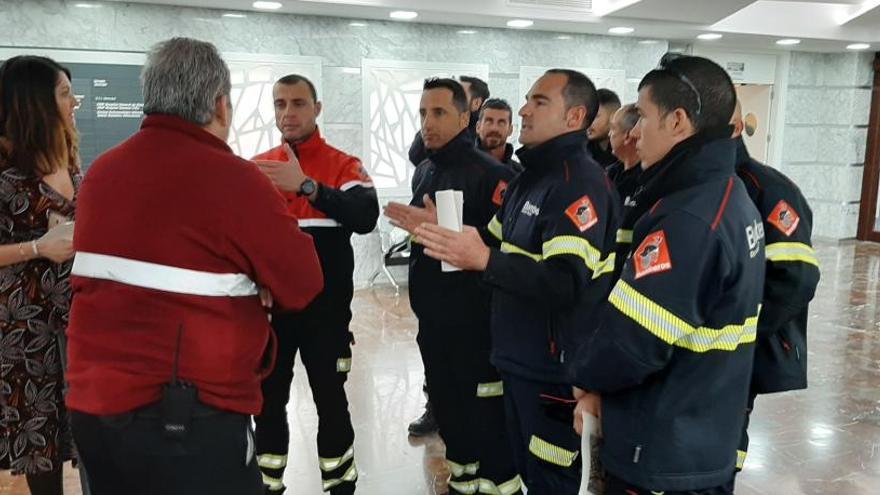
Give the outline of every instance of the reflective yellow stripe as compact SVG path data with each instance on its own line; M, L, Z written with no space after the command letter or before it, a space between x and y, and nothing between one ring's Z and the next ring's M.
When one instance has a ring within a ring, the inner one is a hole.
M488 225L488 231L495 237L499 240L502 240L502 224L497 218L497 216L493 216Z
M286 467L288 458L286 455L263 454L258 456L258 463L259 467L263 468L272 469L280 469Z
M498 382L482 383L478 383L477 388L477 397L486 398L503 396L503 381L496 381Z
M516 254L520 254L528 257L538 262L542 261L543 259L542 255L538 254L531 253L520 248L512 244L506 242L502 242L501 247L501 251L505 253Z
M447 459L447 463L449 467L451 473L453 477L460 477L466 474L471 475L476 475L479 468L479 462L463 465Z
M455 489L458 492L464 494L474 494L478 493L479 485L478 480L472 480L470 481L449 481L448 484L449 488Z
M355 482L358 478L358 471L355 464L353 462L350 467L341 478L325 480L323 480L322 485L323 491L327 491L331 488L340 484L344 482Z
M511 479L505 482L500 485L496 485L493 481L483 478L479 479L479 488L478 493L490 495L512 495L522 490L522 482L520 476L518 475Z
M333 458L327 458L319 457L320 466L321 470L327 472L332 471L338 468L349 460L353 458L354 451L353 450L353 444L347 450L341 457Z
M532 434L529 445L529 451L534 455L540 459L553 464L564 467L570 467L579 454L554 445Z
M618 229L616 233L616 243L624 243L631 244L633 239L633 230Z
M766 260L774 262L788 262L797 261L819 266L814 249L807 244L795 242L782 242L769 244L765 248Z
M664 308L638 292L621 279L615 286L608 300L622 313L668 344L685 348L695 352L706 352L712 350L734 351L739 345L755 341L758 315L747 318L742 325L732 324L719 329L704 327L695 328Z
M282 480L278 478L274 478L262 473L262 481L265 486L271 491L275 491L282 492L285 488Z
M737 450L737 455L736 468L738 469L742 469L744 465L747 455L747 451Z
M585 239L575 236L557 236L543 243L542 250L544 259L560 255L572 255L577 256L583 259L586 265L593 273L594 279L606 273L612 273L614 268L615 254L611 252L606 259L602 260L600 251L593 246Z
M347 373L351 371L352 358L341 358L337 360L336 365L337 372Z

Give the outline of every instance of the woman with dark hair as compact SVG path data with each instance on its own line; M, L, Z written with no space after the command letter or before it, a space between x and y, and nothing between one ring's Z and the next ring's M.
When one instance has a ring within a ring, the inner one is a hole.
M15 475L25 474L32 495L62 494L62 464L73 456L68 417L63 401L62 340L67 323L70 304L69 278L73 255L71 222L74 216L75 197L80 179L77 136L74 118L77 102L72 90L69 71L49 58L19 55L0 65L0 369L0 469L9 469Z

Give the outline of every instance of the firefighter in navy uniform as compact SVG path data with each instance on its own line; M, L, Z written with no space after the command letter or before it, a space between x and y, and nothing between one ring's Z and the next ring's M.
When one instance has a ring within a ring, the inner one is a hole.
M640 83L638 105L641 118L636 130L643 168L641 200L653 206L634 224L633 237L634 250L610 296L596 334L577 356L574 371L579 388L575 422L583 410L601 417L604 439L599 457L607 473L606 495L659 493L700 495L733 493L732 480L751 376L764 273L764 247L761 218L735 172L735 148L729 124L736 98L731 78L715 63L699 57L682 57L649 73Z
M564 364L588 336L597 311L605 301L612 285L614 238L619 218L618 198L604 172L586 151L585 132L598 107L594 84L580 72L554 69L544 74L532 87L520 112L522 122L521 142L526 146L517 153L525 170L509 186L502 206L483 233L471 228L460 234L426 224L417 231L417 238L426 245L428 254L466 269L483 272L483 281L492 287L492 361L502 372L508 429L517 466L530 495L576 494L580 483L579 439L569 426L573 409L572 382Z
M797 186L782 173L751 158L742 139L743 124L741 107L738 102L732 123L735 127L734 138L737 144L737 173L762 216L766 243L766 270L763 305L758 324L758 338L756 342L755 359L746 419L737 460L737 469L742 469L748 448L747 426L756 395L803 389L807 387L807 335L808 305L814 296L820 277L818 261L811 244L812 213L806 200Z
M442 272L440 263L427 256L416 238L412 249L409 274L411 306L419 321L418 343L422 355L431 404L439 426L439 432L446 445L446 457L451 475L449 492L464 494L485 493L506 495L521 493L521 481L515 469L504 427L503 387L498 372L490 363L490 291L481 285L479 274L465 271ZM425 83L420 107L422 134L430 154L418 167L412 181L413 199L409 206L390 202L385 212L394 224L412 233L422 222L437 223L433 200L437 191L451 189L463 192L463 223L469 225L487 224L501 203L504 192L513 174L509 169L476 148L467 126L469 114L464 90L457 81L450 79L428 79Z
M282 480L287 461L289 434L287 411L295 358L299 351L308 376L319 418L317 441L323 489L335 495L353 493L358 474L354 458L354 437L344 385L351 367L351 345L354 339L350 331L354 260L350 241L352 233L365 234L375 229L379 211L377 197L372 182L358 159L332 147L321 136L315 121L321 110L314 87L308 79L298 75L289 75L280 79L273 88L276 123L283 136L284 144L254 158L287 199L288 209L298 218L300 227L313 237L325 279L325 289L302 313L278 313L273 316L272 325L278 340L277 360L274 370L263 382L264 406L261 415L255 416L256 452L268 494L281 494L285 488Z
M513 131L514 126L511 107L505 100L494 98L486 101L479 112L479 119L476 126L477 138L477 147L492 156L503 164L508 166L516 173L522 172L522 166L514 157L513 145L507 142Z
M640 187L641 165L636 146L636 138L632 130L636 125L639 119L638 111L633 103L622 106L611 118L609 137L611 149L618 161L606 169L609 178L615 186L623 206L622 215L622 222L616 236L617 247L615 261L615 280L619 275L631 249L632 233L632 226L644 211L638 208L638 202L635 196Z
M621 102L617 94L611 90L606 88L601 88L597 90L599 105L599 109L597 114L587 131L588 139L587 147L594 160L603 167L607 167L615 163L618 159L614 153L610 144L610 123L613 116L621 107Z

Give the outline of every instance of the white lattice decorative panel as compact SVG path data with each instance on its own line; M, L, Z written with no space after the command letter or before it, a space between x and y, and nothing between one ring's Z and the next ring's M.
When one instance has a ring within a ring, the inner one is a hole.
M228 143L234 152L245 158L249 158L279 144L281 138L275 124L272 91L273 84L279 78L289 74L297 74L307 77L316 87L320 101L322 98L321 85L322 66L320 57L276 55L224 54L224 58L230 68L232 85L231 96L233 107L233 121Z
M626 79L624 70L608 69L599 69L568 67L557 67L559 68L570 69L578 71L588 76L597 88L608 88L615 92L623 101L626 93ZM524 98L536 80L540 78L545 72L553 67L521 66L519 80L520 94ZM518 142L519 132L519 126L516 127L512 142Z
M419 106L424 79L431 77L447 77L465 75L478 77L488 82L488 66L480 64L456 64L413 62L362 59L364 160L365 164L377 187L383 189L383 194L410 195L410 181L414 167L408 161L408 151L416 132L420 129Z

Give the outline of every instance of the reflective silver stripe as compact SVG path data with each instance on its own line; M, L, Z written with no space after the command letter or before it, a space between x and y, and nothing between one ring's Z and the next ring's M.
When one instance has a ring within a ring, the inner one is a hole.
M577 256L583 259L586 265L593 273L594 279L604 274L613 272L616 254L611 252L605 260L601 260L601 252L593 246L588 240L575 236L557 236L543 243L542 247L543 253L543 259L547 259L553 256L562 255L572 255Z
M460 477L466 474L472 475L476 475L478 471L479 467L479 462L463 465L457 463L448 459L447 458L447 463L450 469L450 471L453 477Z
M540 254L531 253L520 248L510 243L502 242L501 247L501 252L509 254L518 254L526 256L532 259L537 262L541 262L543 260L543 256Z
M608 300L616 309L668 344L682 347L695 352L705 352L711 350L733 351L741 344L755 342L760 305L755 316L747 317L742 324L731 324L719 329L704 327L694 327L671 312L637 291L623 280L618 280Z
M511 479L505 482L500 485L496 485L493 481L483 478L479 479L479 488L478 493L490 495L513 495L522 489L522 482L520 476L518 475Z
M498 220L497 216L493 216L488 225L488 229L489 233L499 240L503 240L502 225L500 221Z
M631 244L633 239L633 230L618 229L616 233L616 243L626 243Z
M183 294L220 297L240 297L257 295L258 291L256 284L244 274L225 274L206 272L135 260L114 256L82 252L77 252L72 269L72 275L90 278L108 280L132 286Z
M368 188L373 188L374 186L372 182L360 181L350 181L343 184L339 187L339 190L346 191L350 189L358 186Z
M573 452L550 443L532 434L529 445L529 451L534 455L540 459L553 464L564 467L570 467L578 456L579 452Z
M272 469L278 469L286 467L289 458L285 455L263 454L258 456L258 465L263 468Z
M477 388L477 397L483 398L498 397L503 396L503 381L498 381L497 382L483 383L478 383Z
M335 220L331 219L321 218L319 219L298 219L298 223L301 228L316 227L338 227L342 225Z
M350 358L341 358L337 359L336 366L337 372L346 373L351 371L351 367L352 359Z
M479 485L479 480L472 480L470 481L449 481L448 486L454 489L460 493L469 495L478 493Z
M334 470L345 463L349 460L353 458L354 453L352 444L347 450L341 457L333 458L325 458L319 457L320 466L321 470L326 472Z
M285 488L282 479L274 478L269 476L262 472L262 481L265 486L271 491L275 491L282 492Z
M322 485L323 491L327 491L331 488L340 484L344 482L355 482L358 478L358 471L356 466L353 462L352 464L342 477L340 478L324 480L322 481Z
M785 262L800 261L818 266L819 264L813 248L806 244L795 242L781 242L769 244L765 247L765 255L767 260L773 262Z

